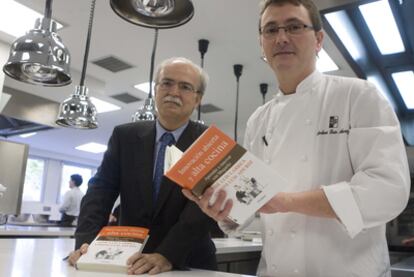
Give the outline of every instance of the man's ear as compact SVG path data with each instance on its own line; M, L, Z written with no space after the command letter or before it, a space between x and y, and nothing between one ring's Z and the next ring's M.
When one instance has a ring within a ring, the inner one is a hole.
M316 52L318 53L322 48L324 36L324 32L322 30L317 32L316 31L315 37L316 35Z
M261 48L261 59L265 62L267 63L268 62L266 57L264 51L262 43L261 36L258 37L259 44Z
M204 94L199 93L196 93L196 106L200 105L203 95Z

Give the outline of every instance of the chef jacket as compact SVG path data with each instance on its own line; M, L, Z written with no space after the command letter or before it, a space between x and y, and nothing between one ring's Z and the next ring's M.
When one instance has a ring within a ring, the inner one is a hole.
M358 79L324 75L315 71L299 84L294 94L284 95L281 91L270 101L256 110L248 121L245 136L245 147L268 164L276 171L288 180L289 185L286 191L295 192L315 190L321 187L338 219L315 217L294 213L261 214L263 249L258 271L258 276L325 276L329 277L340 276L390 276L390 265L384 225L397 216L406 206L410 190L410 178L407 158L398 120L389 103L371 83Z

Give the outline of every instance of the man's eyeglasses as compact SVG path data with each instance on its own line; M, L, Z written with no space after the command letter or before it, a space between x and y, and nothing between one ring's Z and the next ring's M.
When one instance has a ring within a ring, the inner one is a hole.
M278 26L274 24L270 24L265 26L262 28L261 27L260 34L264 36L263 37L267 39L271 39L275 37L279 34L280 29L284 30L286 34L293 35L298 35L302 34L307 30L313 30L314 28L315 27L306 24L300 23L292 23L284 26Z
M181 93L188 94L193 93L198 91L190 84L185 82L176 82L175 80L167 79L163 79L156 84L158 85L160 90L164 91L168 91L172 89L177 85L178 89Z

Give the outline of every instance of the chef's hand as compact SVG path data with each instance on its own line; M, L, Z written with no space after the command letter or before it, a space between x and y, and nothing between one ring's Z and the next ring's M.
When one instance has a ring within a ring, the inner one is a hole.
M86 254L89 246L89 244L85 243L80 247L81 248L71 252L69 256L68 261L71 266L75 266L76 264L81 255Z
M228 223L232 222L227 218L233 205L232 200L230 199L226 200L226 192L223 190L218 191L216 199L212 205L209 204L209 202L215 192L213 188L209 187L200 198L195 197L190 190L184 189L182 191L185 196L190 200L196 203L205 214L217 221L223 221Z
M150 275L153 275L172 270L172 264L162 255L158 253L148 254L136 253L130 257L127 262L128 268L127 273L130 275L137 275L147 273Z

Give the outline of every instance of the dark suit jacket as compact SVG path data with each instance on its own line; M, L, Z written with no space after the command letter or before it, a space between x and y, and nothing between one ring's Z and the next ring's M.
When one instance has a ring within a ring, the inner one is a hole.
M95 237L101 228L107 224L109 215L119 193L121 198L121 205L119 221L120 225L146 227L150 229L150 237L144 249L146 253L159 253L166 257L176 268L192 267L210 269L216 269L215 248L209 234L209 230L214 222L200 210L198 206L184 197L179 186L163 176L157 203L153 205L152 190L155 138L155 121L125 124L115 127L102 162L97 172L94 185L89 188L81 203L81 209L75 234L77 250L83 243L90 243ZM206 128L202 125L190 121L188 125L175 145L184 152Z

